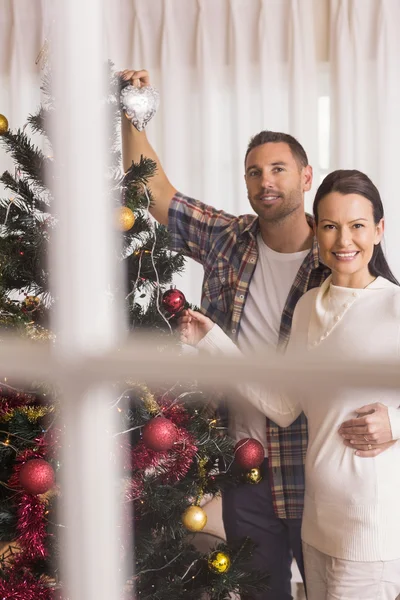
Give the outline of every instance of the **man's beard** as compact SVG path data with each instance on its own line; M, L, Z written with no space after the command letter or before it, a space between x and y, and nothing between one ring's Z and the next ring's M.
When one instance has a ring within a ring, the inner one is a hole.
M289 196L280 195L281 200L278 205L272 205L270 206L266 205L260 206L257 199L256 207L251 203L249 195L248 197L251 205L260 219L267 223L276 224L282 223L302 206L302 196L300 191L290 192Z

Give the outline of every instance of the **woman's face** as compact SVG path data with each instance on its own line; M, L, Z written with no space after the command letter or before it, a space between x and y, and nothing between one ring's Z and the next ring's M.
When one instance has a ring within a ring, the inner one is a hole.
M356 194L342 194L338 192L331 192L321 200L318 206L318 224L316 228L317 239L319 244L321 261L331 269L333 282L344 287L362 287L370 282L370 276L368 265L371 259L375 245L379 243L383 234L383 219L376 225L374 221L372 204L366 197Z

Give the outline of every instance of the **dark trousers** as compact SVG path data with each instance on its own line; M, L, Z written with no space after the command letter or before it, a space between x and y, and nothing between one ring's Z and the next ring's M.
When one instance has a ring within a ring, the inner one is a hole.
M224 492L222 496L223 520L228 543L248 536L258 545L249 565L250 569L256 569L270 574L269 584L270 590L245 600L291 600L291 564L293 555L305 582L300 530L301 526L301 519L280 519L275 515L273 507L271 489L264 463L263 467L264 477L259 484L244 484Z

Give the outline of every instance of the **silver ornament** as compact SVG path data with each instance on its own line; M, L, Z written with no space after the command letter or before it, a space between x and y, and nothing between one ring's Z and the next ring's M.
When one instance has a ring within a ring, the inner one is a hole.
M145 86L140 88L128 85L121 90L120 101L121 107L128 118L138 131L142 131L157 111L159 104L159 92L154 88L150 86Z

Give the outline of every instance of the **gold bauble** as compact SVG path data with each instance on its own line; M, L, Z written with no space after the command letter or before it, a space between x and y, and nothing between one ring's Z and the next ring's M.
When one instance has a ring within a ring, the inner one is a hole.
M135 216L132 210L129 207L123 206L117 209L117 213L116 217L119 230L124 232L130 230L133 226L135 222Z
M259 468L253 468L245 474L245 480L249 483L253 484L257 484L261 482L262 480L262 476Z
M8 121L6 117L4 115L0 114L0 135L1 135L5 134L8 130Z
M207 516L205 512L201 507L197 506L189 506L184 512L182 516L182 523L186 529L192 532L197 532L202 530L205 526L207 522Z
M208 566L211 571L215 573L220 574L224 573L228 571L231 565L231 561L229 555L223 552L219 551L214 551L209 555L208 560Z

